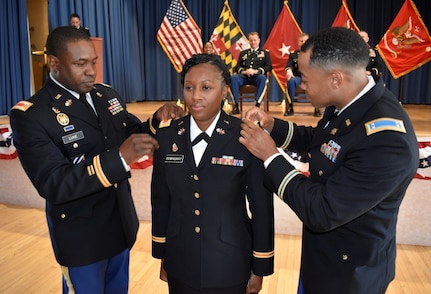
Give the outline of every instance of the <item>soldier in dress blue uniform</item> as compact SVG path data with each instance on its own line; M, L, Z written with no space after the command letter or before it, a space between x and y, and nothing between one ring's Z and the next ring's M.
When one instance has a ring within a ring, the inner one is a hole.
M159 144L153 137L159 120L181 115L182 109L172 104L163 106L147 123L141 123L138 118L127 112L125 104L116 91L105 85L95 83L97 55L89 35L84 31L69 26L56 28L49 34L46 45L50 73L47 82L34 96L15 105L10 112L14 143L22 166L41 197L46 198L46 214L50 236L55 255L63 273L63 293L128 293L129 252L135 241L139 223L130 191L130 164L145 155L150 155Z
M237 74L232 76L232 81L231 90L235 103L234 107L231 114L239 114L240 112L238 107L239 99L239 87L245 84L252 84L257 87L256 98L256 106L259 107L263 100L267 85L267 80L266 73L272 71L272 65L269 52L266 50L259 49L260 39L258 32L251 32L248 36L250 48L240 52L239 59L234 69Z
M80 17L77 13L72 13L69 18L71 26L76 28L77 29L82 30L88 34L90 36L89 28L81 26L81 22Z
M288 61L285 70L286 70L287 88L287 94L286 98L287 98L286 110L283 116L290 116L294 114L293 100L295 96L296 87L300 86L302 80L301 77L301 73L298 67L298 57L300 53L300 49L295 51L292 51L289 55ZM298 37L298 44L299 48L308 40L309 36L307 33L301 33ZM319 117L321 116L320 110L315 106L314 116Z
M230 74L225 64L217 55L199 54L186 61L181 76L184 94L184 99L190 114L171 123L170 127L160 128L156 137L161 146L154 154L151 190L152 210L152 253L155 258L161 259L161 278L168 282L170 294L233 294L258 293L261 289L263 276L273 274L274 245L273 197L269 191L264 188L262 178L264 170L263 163L238 142L241 120L227 114L221 108L227 96L230 80ZM247 211L247 199L251 215Z
M293 210L303 223L302 255L298 293L384 294L395 273L396 241L396 224L400 205L408 187L417 170L419 157L417 140L409 117L392 93L380 81L376 84L373 78L367 75L365 69L369 59L367 46L355 31L339 27L324 30L311 37L302 47L298 62L302 73L302 80L308 97L317 107L326 107L324 115L315 127L299 126L291 122L271 118L258 108L249 109L243 122L240 141L254 154L263 160L266 167L265 185L279 196ZM310 173L308 178L293 167L283 156L282 150L287 148L293 151L306 154ZM261 127L270 132L270 136L252 122L259 119Z
M358 32L361 37L366 43L369 49L369 62L366 68L368 74L372 76L377 83L380 79L382 75L383 65L383 61L377 50L371 47L369 43L369 36L367 32L365 31L360 31Z

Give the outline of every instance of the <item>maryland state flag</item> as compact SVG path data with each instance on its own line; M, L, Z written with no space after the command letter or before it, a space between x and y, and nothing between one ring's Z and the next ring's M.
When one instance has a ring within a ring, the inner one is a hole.
M354 21L352 16L347 5L346 0L342 0L342 4L340 9L332 25L332 27L345 27L353 30L358 32L360 31L358 27Z
M302 32L288 5L288 1L284 1L284 4L280 14L276 21L266 42L263 48L269 51L273 68L272 72L280 87L285 92L286 90L286 73L285 68L291 51L298 50L298 37Z
M417 9L412 0L406 0L401 9L379 43L376 47L386 64L393 77L396 79L410 72L431 60L431 39L428 31Z
M233 73L233 68L236 66L239 55L241 51L249 48L249 44L247 39L241 29L233 15L227 0L225 2L220 17L212 34L210 38L210 42L214 45L215 51L221 58L226 64L231 74Z

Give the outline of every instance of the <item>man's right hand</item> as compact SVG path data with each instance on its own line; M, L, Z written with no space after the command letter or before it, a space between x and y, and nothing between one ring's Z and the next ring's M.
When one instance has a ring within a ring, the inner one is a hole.
M271 132L274 126L274 118L269 115L268 114L268 113L257 107L252 107L244 113L243 113L242 117L250 120L255 122L259 122L259 126L263 128L269 132Z
M159 143L153 137L148 134L140 133L130 135L119 147L119 151L126 162L129 165L133 163L145 155L150 156L154 153L155 150L159 148Z

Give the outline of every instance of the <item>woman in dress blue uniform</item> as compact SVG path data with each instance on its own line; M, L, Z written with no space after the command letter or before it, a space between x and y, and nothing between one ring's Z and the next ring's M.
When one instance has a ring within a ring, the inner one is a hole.
M263 276L273 274L274 241L273 199L271 193L264 188L262 178L264 170L263 163L251 154L239 142L240 120L225 113L220 109L227 95L230 82L230 75L224 62L217 55L199 54L186 61L181 74L185 101L190 114L181 119L172 122L170 126L159 130L156 138L160 143L160 148L155 152L151 190L152 208L152 231L153 257L162 259L161 270L161 278L168 281L170 294L189 294L198 293L231 294L258 293L261 289ZM252 217L247 213L247 199Z
M399 207L409 185L417 170L419 157L417 140L409 117L392 93L380 81L376 84L373 78L365 73L369 59L367 46L356 32L340 27L324 30L313 36L302 46L298 61L307 97L318 107L326 107L325 114L315 127L299 126L291 122L271 118L266 113L255 108L246 113L240 140L253 154L266 162L265 185L289 205L303 223L302 257L298 293L384 294L395 273L396 241L396 226ZM306 177L293 167L282 155L275 145L297 152L307 154L310 177ZM257 119L266 130L270 132L271 137L247 118Z

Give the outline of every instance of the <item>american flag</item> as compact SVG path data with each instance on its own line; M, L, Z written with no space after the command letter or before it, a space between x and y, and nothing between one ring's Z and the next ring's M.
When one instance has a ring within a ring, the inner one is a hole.
M200 28L197 25L181 0L172 0L159 29L157 33L157 38L163 49L168 56L170 60L177 72L181 72L184 62L194 54L202 52L203 47Z
M431 137L427 137L421 138L418 137L419 157L419 165L415 178L422 179L431 180Z

